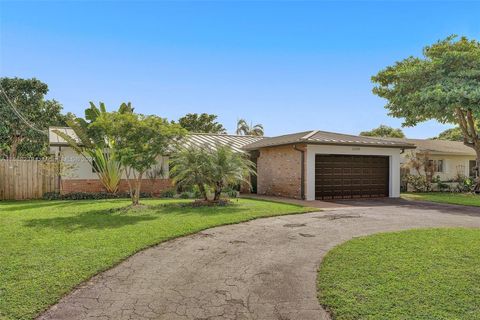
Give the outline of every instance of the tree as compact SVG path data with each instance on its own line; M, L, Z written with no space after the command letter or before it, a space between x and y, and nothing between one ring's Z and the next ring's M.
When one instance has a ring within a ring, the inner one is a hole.
M460 128L458 127L454 127L456 128L453 128L445 130L438 135L439 136L432 138L435 139L443 140L458 141L463 141L463 134Z
M237 125L236 134L239 135L246 135L259 136L263 136L264 134L264 129L262 124L255 124L257 125L248 124L245 119L240 119L237 121Z
M475 125L480 118L480 43L475 40L470 40L464 37L451 36L423 49L423 58L410 57L385 68L371 79L376 85L373 89L373 93L388 100L385 107L389 110L389 115L399 118L404 118L403 126L413 126L421 122L429 120L436 120L441 123L450 123L458 125L462 131L464 144L474 149L477 155L477 169L480 164L480 139ZM476 184L476 191L480 190L480 181L477 175Z
M67 125L74 131L77 139L66 134L58 129L53 131L66 141L70 147L85 159L93 169L108 193L116 193L118 189L123 172L124 171L115 151L114 145L115 141L107 135L105 131L93 125L100 116L107 113L104 103L100 102L99 107L90 101L90 107L85 110L85 119L72 116L66 121ZM129 104L123 103L119 108L119 113L132 113L133 109Z
M405 136L402 130L400 129L396 129L389 126L383 125L381 125L377 128L373 129L369 131L364 131L360 133L360 136L381 137L401 138L405 138Z
M62 107L56 100L46 100L45 97L48 91L48 85L34 78L30 79L10 78L0 78L0 155L4 154L10 157L38 157L48 155L48 126L61 126L65 125L65 118L61 113Z
M178 125L168 122L166 119L151 115L147 116L133 113L109 112L100 115L93 124L93 127L103 131L114 141L113 148L122 166L125 170L133 206L138 205L141 191L141 184L147 170L156 164L161 156L167 154L172 145L180 139L185 134L185 130Z
M203 114L193 113L189 113L179 119L178 122L183 128L190 132L195 133L210 133L225 134L226 130L220 122L219 124L216 120L218 116L213 114L201 113Z
M208 200L206 191L208 187L214 191L214 202L219 200L223 189L228 186L235 185L242 182L249 183L249 179L250 174L255 174L254 168L255 164L250 160L246 154L234 152L231 147L224 145L216 145L215 147L205 146L200 147L192 145L182 149L175 153L172 158L172 166L171 175L175 183L182 186L197 186L202 194L204 200Z

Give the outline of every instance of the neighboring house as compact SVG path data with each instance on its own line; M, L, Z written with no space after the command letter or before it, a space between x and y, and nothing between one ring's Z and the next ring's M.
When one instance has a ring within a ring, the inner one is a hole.
M198 145L213 145L217 143L229 145L235 150L241 152L249 152L252 159L257 165L257 176L252 178L253 191L261 194L308 199L306 200L381 197L400 197L400 164L404 150L416 148L412 144L402 141L389 141L381 139L333 133L315 130L268 138L264 137L242 136L215 134L190 134L186 142ZM53 127L50 131L50 145L52 154L61 154L64 159L78 162L78 167L73 170L71 175L62 177L63 192L84 191L102 191L102 187L90 165L84 161L69 148L67 143L53 132ZM142 189L146 192L156 193L172 185L168 177L168 156L159 159L159 166L163 167L163 178L154 184L146 180ZM68 128L60 128L66 133L73 136L73 131ZM127 190L126 185L122 180L121 191Z
M464 145L463 142L442 140L390 138L387 139L391 141L414 144L418 148L402 154L401 164L408 164L408 157L413 153L421 156L426 155L435 169L434 176L435 177L439 176L441 181L452 181L459 177L474 177L475 174L473 170L476 165L476 155L473 149ZM418 174L410 168L409 170L411 174Z

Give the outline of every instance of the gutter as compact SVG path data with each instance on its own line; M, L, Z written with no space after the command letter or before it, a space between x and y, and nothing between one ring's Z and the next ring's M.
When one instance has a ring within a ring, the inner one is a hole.
M301 199L304 200L305 200L305 151L300 149L298 149L296 144L294 144L293 147L293 149L301 153Z

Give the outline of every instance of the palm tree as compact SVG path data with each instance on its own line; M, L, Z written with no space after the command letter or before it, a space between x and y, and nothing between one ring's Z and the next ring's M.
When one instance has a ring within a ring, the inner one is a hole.
M211 175L210 168L210 159L206 150L206 148L200 148L194 145L181 149L172 155L170 159L171 167L169 174L173 181L176 185L186 187L193 186L197 186L205 201L208 200L205 186L210 183L209 176Z
M262 124L249 125L245 119L240 119L237 121L237 125L236 134L239 135L246 135L259 136L263 136L264 134L264 129Z
M234 152L229 146L221 145L216 145L215 147L203 146L190 146L179 151L174 154L171 159L172 167L170 174L176 184L182 186L197 186L202 194L205 200L208 200L206 192L207 186L215 191L213 201L218 201L224 188L232 185L236 185L242 182L249 183L249 174L255 174L254 168L254 164L245 154Z

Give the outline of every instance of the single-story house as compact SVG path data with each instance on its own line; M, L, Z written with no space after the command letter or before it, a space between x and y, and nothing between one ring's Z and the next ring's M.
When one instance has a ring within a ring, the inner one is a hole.
M471 148L458 141L421 139L387 138L391 141L413 144L417 148L402 154L401 164L407 164L409 155L415 154L424 155L431 161L434 169L434 177L439 177L441 181L452 181L459 177L475 177L474 169L476 166L476 152ZM410 169L410 174L419 174L414 170Z
M402 141L394 141L313 130L274 137L262 137L213 134L190 134L186 142L199 145L219 143L229 145L237 151L249 153L257 168L257 175L252 178L253 191L262 194L307 199L305 200L381 197L400 197L400 164L404 150L416 148L412 144ZM61 130L74 137L73 131L69 128L50 128L50 153L63 157L65 162L75 163L71 173L62 177L62 192L84 191L97 192L103 189L92 167L71 149L66 142L53 132L54 129ZM146 192L157 193L171 186L171 182L168 176L168 156L159 158L158 167L162 168L162 177L154 179L146 178L142 188ZM120 191L127 191L127 183L123 180L120 185Z

